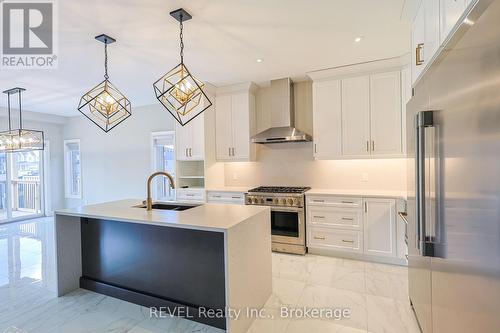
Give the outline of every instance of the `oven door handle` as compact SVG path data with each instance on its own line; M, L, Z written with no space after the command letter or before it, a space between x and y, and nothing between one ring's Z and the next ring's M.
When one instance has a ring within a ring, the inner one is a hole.
M271 207L271 211L280 212L295 212L300 213L305 209L301 208L285 207Z

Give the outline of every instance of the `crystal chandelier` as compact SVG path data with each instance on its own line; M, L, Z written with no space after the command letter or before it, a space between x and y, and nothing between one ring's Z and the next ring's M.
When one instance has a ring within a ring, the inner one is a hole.
M8 130L0 132L0 152L21 152L37 150L44 150L44 135L43 131L23 129L22 116L21 94L25 89L16 87L2 92L7 94L8 106ZM18 95L19 109L19 128L15 129L12 128L11 107L11 96L16 94Z
M193 18L188 12L181 8L170 13L180 24L180 63L153 84L156 97L160 102L182 126L183 126L210 107L212 103L203 90L204 83L191 74L184 63L183 22Z
M104 66L105 72L103 81L82 96L78 108L80 112L100 128L107 133L130 116L131 116L131 103L117 88L113 86L109 80L108 71L108 60L107 45L113 43L117 40L107 35L103 34L95 37L99 41L104 43L105 62Z

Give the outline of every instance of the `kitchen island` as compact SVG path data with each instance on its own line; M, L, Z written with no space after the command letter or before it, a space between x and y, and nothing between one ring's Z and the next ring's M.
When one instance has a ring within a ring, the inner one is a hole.
M272 293L270 211L267 207L208 204L192 207L179 207L186 210L169 210L155 209L148 211L140 206L141 200L123 200L112 202L56 211L57 291L59 297L80 287L151 308L152 313L159 311L204 323L234 333L246 332L254 318L246 315L248 309L261 309ZM239 318L233 314L241 310Z

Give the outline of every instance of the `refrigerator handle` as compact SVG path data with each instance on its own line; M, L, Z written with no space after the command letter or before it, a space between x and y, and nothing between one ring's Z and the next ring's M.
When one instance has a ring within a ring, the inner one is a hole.
M434 256L434 245L427 235L426 214L426 186L425 182L426 178L425 168L426 156L426 128L433 127L434 125L434 111L421 111L416 116L416 157L415 159L416 163L415 167L416 179L416 191L415 195L416 203L416 240L417 248L422 256Z

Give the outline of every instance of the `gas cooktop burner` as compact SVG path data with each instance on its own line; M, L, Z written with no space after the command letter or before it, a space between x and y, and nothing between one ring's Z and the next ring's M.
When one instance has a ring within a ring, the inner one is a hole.
M286 193L301 194L311 189L310 187L294 187L274 186L262 186L249 190L249 192L258 193Z

